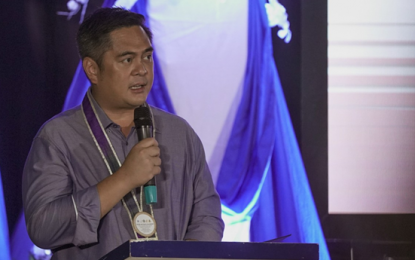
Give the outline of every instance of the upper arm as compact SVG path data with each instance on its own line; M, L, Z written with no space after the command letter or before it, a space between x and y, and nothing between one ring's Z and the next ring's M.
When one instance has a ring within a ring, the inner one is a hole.
M42 207L52 201L72 194L72 181L64 154L52 143L48 140L40 137L36 137L33 142L32 147L26 161L23 173L23 181L22 185L23 191L23 203L25 212L27 217L32 215Z
M203 146L199 138L194 133L193 146L193 167L194 179L193 184L194 198L191 219L185 239L193 239L209 241L220 241L222 238L224 226L221 216L221 206L220 199L215 189L210 171L206 162Z

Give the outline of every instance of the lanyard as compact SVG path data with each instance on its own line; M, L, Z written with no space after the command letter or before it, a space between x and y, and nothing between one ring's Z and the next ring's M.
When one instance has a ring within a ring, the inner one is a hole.
M90 91L88 91L84 98L81 105L85 121L87 126L96 146L99 151L102 158L108 170L110 175L116 172L121 166L121 164L118 157L108 136L105 131L99 118L96 112L93 102L91 101L92 97ZM136 211L134 206L136 206L139 212L143 212L143 200L142 196L143 192L143 187L140 187L140 203L137 201L135 189L126 194L122 200L122 203L127 211L133 228L133 216L135 211ZM154 217L153 209L150 204L151 215ZM134 233L137 239L141 236L135 232ZM153 126L153 136L155 136L155 126ZM150 107L149 106L152 118L154 123L153 115ZM127 203L132 201L132 200L136 203ZM148 106L147 104L144 105ZM157 233L156 236L157 239Z

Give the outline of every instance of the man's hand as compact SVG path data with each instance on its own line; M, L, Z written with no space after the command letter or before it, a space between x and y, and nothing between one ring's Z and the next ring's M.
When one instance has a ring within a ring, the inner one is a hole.
M161 166L160 151L157 141L153 138L148 138L141 141L132 148L125 160L123 164L118 171L98 183L97 187L101 205L101 218L111 210L127 193L133 189L141 186L146 183L161 171L160 164Z
M126 158L123 164L119 170L116 174L123 174L126 180L126 185L130 187L128 190L131 190L137 187L143 186L146 183L156 175L160 173L161 169L160 167L161 163L160 154L160 150L158 146L158 142L153 138L146 138L134 146Z

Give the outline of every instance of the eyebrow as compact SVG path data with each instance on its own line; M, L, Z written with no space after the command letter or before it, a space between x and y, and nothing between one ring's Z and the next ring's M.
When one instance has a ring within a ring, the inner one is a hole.
M121 57L129 55L137 55L137 53L136 52L126 51L118 55L117 56L117 57ZM146 48L143 52L143 53L150 52L154 51L153 47L150 47Z
M129 55L136 55L136 53L134 52L128 51L126 51L118 55L117 56L117 57L121 57Z
M153 47L149 46L151 47L149 47L144 50L144 54L146 52L150 52L154 51Z

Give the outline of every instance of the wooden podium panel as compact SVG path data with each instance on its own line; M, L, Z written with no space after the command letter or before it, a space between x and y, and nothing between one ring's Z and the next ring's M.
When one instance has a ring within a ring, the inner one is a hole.
M319 260L319 248L318 244L294 243L273 243L217 242L187 241L138 241L130 240L120 246L100 259L103 260L156 260L162 258L168 258L168 260L196 260L206 259L223 260L227 259L238 260L252 259L265 260Z

